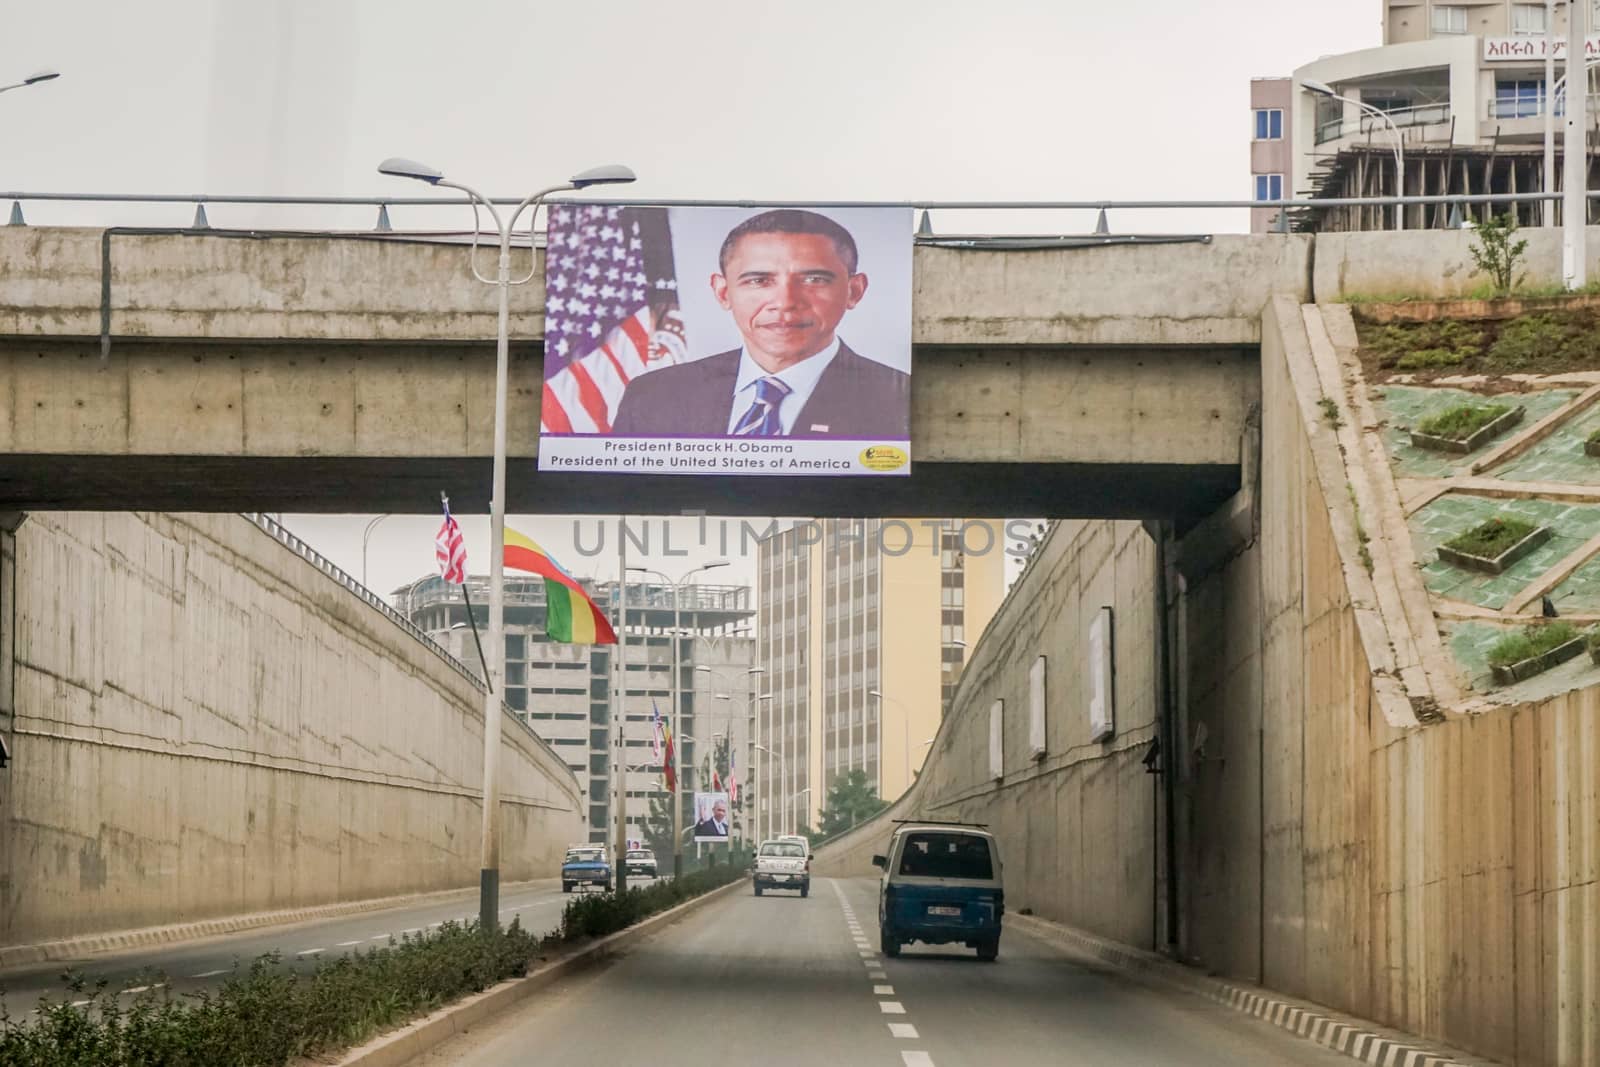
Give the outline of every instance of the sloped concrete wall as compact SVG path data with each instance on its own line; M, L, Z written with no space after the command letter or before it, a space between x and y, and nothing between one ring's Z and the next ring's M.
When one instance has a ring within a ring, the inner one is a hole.
M1307 370L1306 310L1271 308L1263 358L1259 522L1253 536L1198 565L1180 553L1178 739L1176 748L1179 956L1196 965L1513 1064L1570 1067L1600 1062L1600 687L1470 715L1450 710L1426 725L1398 725L1394 657L1375 670L1372 640L1388 619L1360 553L1361 519L1341 464L1361 461L1334 441L1316 372ZM1153 784L1136 759L1154 729L1157 696L1152 545L1138 527L1106 522L1060 525L1014 588L979 646L915 789L884 816L821 849L818 870L865 874L897 818L940 817L989 822L1001 836L1011 905L1145 948L1164 942L1159 895L1164 892ZM1081 673L1089 609L1100 602L1116 610L1118 738L1107 746L1088 746L1075 731L1087 698L1069 672ZM1024 751L1027 670L1038 654L1050 656L1050 745L1044 760L1031 767ZM1006 765L998 782L988 776L988 714L996 698L1005 700Z
M7 728L14 761L0 777L0 946L30 944L85 934L475 885L479 866L482 717L480 692L444 660L248 521L233 515L51 513L28 515L9 546L16 558L0 602L12 613L0 623L10 649ZM509 719L505 729L503 879L551 876L567 843L582 836L578 783L548 747Z
M958 693L912 791L885 814L819 851L817 871L842 874L872 873L871 854L882 851L895 818L930 818L986 823L1000 840L1009 909L1031 908L1036 914L1147 948L1154 942L1156 782L1140 761L1157 728L1157 663L1150 654L1155 626L1155 544L1137 522L1058 523L972 653ZM1101 606L1113 607L1116 734L1105 742L1089 741L1089 678L1084 634ZM1039 655L1046 656L1046 746L1041 758L1030 753L1029 669ZM990 708L1001 701L1003 775L990 775Z

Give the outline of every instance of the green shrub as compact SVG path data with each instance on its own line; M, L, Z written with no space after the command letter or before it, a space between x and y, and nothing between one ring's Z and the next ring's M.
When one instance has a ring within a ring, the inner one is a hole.
M1480 356L1484 346L1484 326L1455 319L1431 322L1390 324L1361 330L1361 345L1376 356L1379 366L1406 369L1427 369L1439 366L1458 366Z
M1406 370L1435 369L1458 366L1464 362L1466 356L1460 351L1444 348L1428 348L1410 352L1400 357L1395 364L1397 369Z
M1454 406L1423 421L1416 429L1423 434L1455 440L1465 440L1484 427L1511 410L1508 405L1500 404L1477 405L1468 403Z
M1509 295L1514 286L1526 277L1518 274L1518 265L1527 247L1528 241L1517 237L1518 224L1514 213L1509 213L1491 217L1477 225L1469 250L1478 271L1488 275L1496 295Z
M89 991L81 979L68 975L64 998L40 1000L38 1019L26 1023L13 1019L0 1002L0 1063L22 1067L126 1067L139 1064L166 1067L280 1067L296 1057L311 1056L359 1043L379 1031L510 977L524 975L538 945L516 922L486 937L475 928L449 923L432 934L409 937L369 951L319 962L310 971L284 967L278 954L262 956L214 989L175 999L163 985L130 998L102 982Z
M573 898L565 907L559 932L560 939L569 942L606 936L621 930L651 915L744 877L746 867L735 862L720 866L705 868L685 874L681 878L654 882L644 887L632 887L621 893L584 894Z
M1509 634L1499 640L1489 650L1487 660L1491 666L1508 666L1543 654L1576 638L1579 634L1571 624L1563 622L1529 624L1520 632Z
M1597 429L1590 434L1586 439L1586 444L1600 444L1600 429Z
M1506 517L1495 517L1445 542L1445 547L1467 554L1488 559L1493 559L1535 531L1538 526L1519 519Z

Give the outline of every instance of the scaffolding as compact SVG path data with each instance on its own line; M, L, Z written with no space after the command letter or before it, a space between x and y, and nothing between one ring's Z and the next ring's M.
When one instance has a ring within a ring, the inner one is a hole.
M1311 177L1311 198L1326 199L1395 196L1435 196L1533 193L1543 191L1544 159L1542 144L1502 144L1497 133L1491 143L1480 145L1435 144L1405 146L1405 190L1396 190L1396 163L1391 146L1379 139L1345 147L1317 161L1320 170ZM1489 218L1491 214L1515 213L1519 226L1540 226L1542 219L1541 200L1506 204L1417 204L1404 206L1404 229L1444 228ZM1349 205L1290 209L1290 226L1299 232L1347 232L1394 228L1394 207L1385 205ZM1588 139L1588 188L1595 188L1595 131ZM1557 142L1553 192L1561 192L1563 172L1561 144ZM1595 202L1589 200L1588 223L1593 224L1597 219ZM1561 224L1560 201L1555 202L1555 224Z

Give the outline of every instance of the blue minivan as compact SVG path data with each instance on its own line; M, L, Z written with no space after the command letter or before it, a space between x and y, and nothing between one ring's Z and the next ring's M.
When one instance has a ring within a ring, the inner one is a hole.
M886 956L897 957L903 944L918 941L929 945L959 943L975 949L980 960L997 959L1004 906L1001 861L994 836L978 824L922 822L903 824L893 833L886 854L873 856L873 864L880 868L879 921L881 950Z

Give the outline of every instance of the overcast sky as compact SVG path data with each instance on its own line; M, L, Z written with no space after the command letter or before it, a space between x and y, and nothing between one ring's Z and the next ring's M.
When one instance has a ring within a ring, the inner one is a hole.
M639 173L638 196L744 199L996 200L1245 198L1250 194L1248 89L1252 76L1282 75L1315 57L1380 44L1381 0L1325 0L1313 6L1273 0L1147 0L1131 4L1074 0L811 0L807 3L615 0L564 5L484 0L458 8L417 0L52 0L0 8L0 85L47 66L63 71L60 80L0 95L0 190L335 195L426 195L373 170L388 155L417 157L493 195L521 195L599 162L626 162ZM382 593L431 569L434 516L387 519L372 534L368 582ZM34 224L187 224L192 208L27 204ZM286 523L359 578L363 518L286 516ZM270 210L212 207L213 225L370 226L372 211ZM1244 212L1112 217L1113 231L1238 231L1249 225ZM1090 230L1092 216L1014 217L943 214L933 219L939 230ZM581 573L615 574L576 555L572 520L512 519ZM395 209L396 227L465 226L466 221L435 209ZM487 548L487 521L464 517L476 570ZM654 561L676 574L705 555Z

